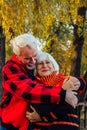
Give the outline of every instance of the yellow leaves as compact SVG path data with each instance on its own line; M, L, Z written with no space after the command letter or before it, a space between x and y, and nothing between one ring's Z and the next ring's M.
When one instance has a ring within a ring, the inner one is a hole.
M43 18L43 22L45 26L43 27L45 27L44 34L45 36L49 34L47 33L51 33L53 25L53 24L55 21L55 19L53 15L47 14L49 15L44 16Z
M44 19L43 19L47 27L53 26L52 25L53 23L55 19L54 20L54 16L50 15L46 16L45 15Z
M79 15L78 14L77 21L78 26L82 26L83 24L83 17Z
M80 1L82 0L72 0L68 1L64 0L60 2L60 5L58 11L58 15L57 15L60 21L63 22L67 22L65 23L69 24L74 21L78 21L78 23L79 25L82 21L82 17L81 19L78 15L78 10L79 8L87 6L87 4L86 0L82 1L84 0Z
M71 51L67 51L65 54L65 56L68 60L71 56L72 52Z
M8 35L7 39L9 36L9 35L13 35L9 33L12 33L10 32L9 31L9 27L10 25L13 30L15 34L15 36L18 32L19 29L19 33L22 32L24 32L25 23L26 13L25 3L21 2L23 1L15 0L16 1L11 0L9 1L3 1L2 5L1 8L2 6L1 11L3 20L2 23L3 28L5 28L5 33L7 37Z
M71 35L72 38L72 34L71 33L73 33L73 27L71 31L70 33L69 32L70 30L71 25L76 24L78 25L78 31L79 35L81 32L81 28L83 25L83 19L82 17L78 15L78 8L84 6L82 5L86 5L86 0L48 0L38 0L38 2L34 0L0 0L0 5L2 5L1 8L0 13L3 19L3 23L2 24L5 29L5 32L7 37L7 41L9 41L11 33L9 32L9 28L11 27L16 35L27 31L31 31L35 34L34 35L39 37L46 41L46 40L49 40L49 42L50 45L52 39L53 37L53 39L55 43L53 47L55 52L53 53L60 51L58 40L57 40L59 35L61 35L60 39L61 39L62 42L65 38L69 39ZM66 53L65 57L69 58L70 56L71 55ZM50 41L49 39L50 35L52 38ZM66 27L64 26L67 26L67 28L68 29L64 30ZM65 42L64 44L66 45L66 42L64 41ZM86 36L87 34L87 33L85 34ZM69 34L70 35L66 35L67 34ZM55 38L54 36L55 34ZM61 52L60 53L61 55Z

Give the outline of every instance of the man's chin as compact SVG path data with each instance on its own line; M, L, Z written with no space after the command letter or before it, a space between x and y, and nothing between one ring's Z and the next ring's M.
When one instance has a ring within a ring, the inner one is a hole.
M35 68L35 65L30 65L32 66L26 65L27 69L31 69L30 70Z

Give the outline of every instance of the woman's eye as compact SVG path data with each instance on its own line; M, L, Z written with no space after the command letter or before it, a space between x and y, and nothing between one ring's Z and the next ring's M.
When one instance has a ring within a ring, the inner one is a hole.
M40 62L42 63L37 63L37 65L42 65L44 63Z
M47 61L46 64L49 64L51 62Z

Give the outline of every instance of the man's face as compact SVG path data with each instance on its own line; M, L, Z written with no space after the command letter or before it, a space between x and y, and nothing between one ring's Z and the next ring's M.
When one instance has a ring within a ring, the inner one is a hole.
M22 63L24 63L28 69L32 69L36 66L35 65L37 58L37 51L34 49L30 48L26 46L26 47L21 48L20 55L18 57L21 62L22 60Z

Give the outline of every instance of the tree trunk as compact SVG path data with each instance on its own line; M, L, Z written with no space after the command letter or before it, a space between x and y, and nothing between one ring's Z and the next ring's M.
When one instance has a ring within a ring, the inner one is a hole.
M2 73L1 73L3 65L5 64L5 35L4 37L2 26L0 26L0 100L1 102L2 89L1 85L2 87Z
M82 54L82 50L84 42L84 37L83 33L84 25L86 14L86 7L82 6L84 7L80 7L78 10L78 15L82 17L83 18L83 22L82 26L78 26L78 21L77 24L72 25L74 26L74 35L73 50L71 60L71 70L70 74L76 76L80 76L81 62ZM80 34L78 34L78 28L82 29L81 30Z
M74 27L74 39L75 37L73 44L73 50L71 60L71 72L70 73L71 75L79 77L80 76L81 62L82 54L82 50L84 42L84 37L83 33L84 25L86 14L86 7L82 6L84 7L80 7L78 10L78 15L82 16L83 18L83 26L79 26L77 25L79 24L75 24ZM86 93L86 89L81 95L78 95L79 102L84 102L84 98ZM80 35L78 35L78 28L80 27L81 31ZM78 108L78 113L80 113L82 106L81 106L79 107Z
M75 39L73 43L73 50L71 60L71 69L70 74L76 76L80 76L81 62L82 54L82 50L84 42L84 37L82 36L80 37L75 38ZM74 28L74 30L75 30L75 29ZM76 37L76 36L75 35L75 37Z

